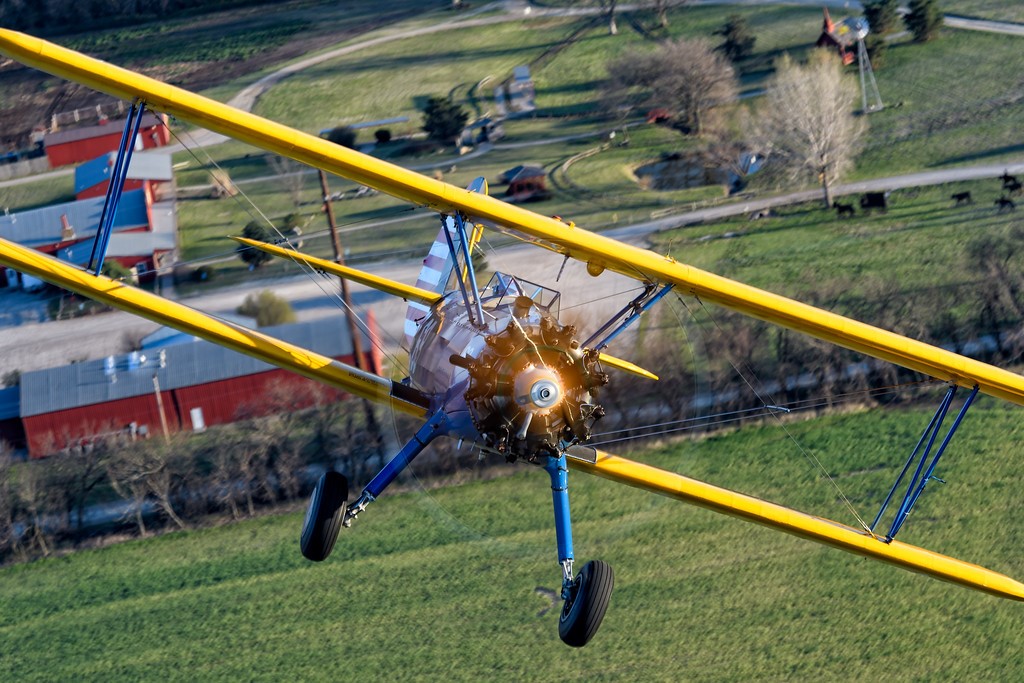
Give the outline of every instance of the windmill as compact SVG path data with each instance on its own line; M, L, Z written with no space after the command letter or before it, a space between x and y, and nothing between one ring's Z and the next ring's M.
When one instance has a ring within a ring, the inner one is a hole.
M865 39L871 30L868 23L864 17L848 17L838 22L832 22L826 7L824 11L823 33L816 43L817 47L835 47L844 64L851 65L856 58L858 64L862 101L862 112L866 114L879 111L884 108L865 45ZM852 53L856 50L856 56Z

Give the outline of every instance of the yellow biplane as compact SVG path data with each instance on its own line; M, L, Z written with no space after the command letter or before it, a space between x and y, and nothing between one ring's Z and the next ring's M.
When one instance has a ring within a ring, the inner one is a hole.
M96 274L98 265L83 269L0 239L0 263L101 302L184 331L422 419L420 429L350 503L346 478L335 471L323 475L313 491L299 541L303 555L316 562L329 556L341 528L348 527L431 441L442 436L469 441L483 452L539 464L550 474L563 601L558 634L569 646L584 646L603 620L614 580L610 566L593 560L574 573L567 484L568 469L589 473L1002 597L1024 601L1024 585L1002 574L893 539L929 479L945 441L926 468L924 464L936 436L932 433L890 531L886 535L816 517L587 447L594 421L604 414L595 391L610 381L605 366L653 378L650 372L602 352L608 340L670 291L694 297L908 368L951 385L940 411L944 417L957 386L972 391L956 422L978 392L1024 405L1024 377L933 346L678 263L674 259L628 245L490 197L483 178L462 189L25 34L0 29L0 53L25 64L161 112L351 180L439 213L442 225L416 286L408 286L278 246L248 241L246 245L363 283L409 300L410 378L401 382L391 381ZM477 284L469 251L483 229L497 229L586 264L591 276L612 270L645 284L644 294L588 338L580 341L576 327L558 321L558 292L508 275L496 274L486 286Z

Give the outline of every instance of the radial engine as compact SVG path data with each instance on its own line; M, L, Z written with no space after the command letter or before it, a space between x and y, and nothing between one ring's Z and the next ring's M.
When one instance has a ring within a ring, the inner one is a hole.
M481 294L481 307L476 314L455 297L439 304L421 324L411 350L411 386L427 394L442 397L444 411L451 417L454 434L475 441L483 450L503 455L509 462L522 458L533 462L588 439L593 422L605 414L597 399L598 389L608 382L608 376L598 368L598 352L582 348L576 337L577 327L557 321L559 294L553 290L497 273ZM476 319L482 311L483 320Z

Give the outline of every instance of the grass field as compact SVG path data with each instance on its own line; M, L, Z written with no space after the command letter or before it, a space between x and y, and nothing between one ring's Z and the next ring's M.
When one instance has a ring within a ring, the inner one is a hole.
M961 15L986 19L1024 23L1024 6L1014 0L945 0L942 5L944 12L948 14Z
M1021 92L1014 75L1024 68L1024 52L1020 50L1021 37L946 29L940 39L924 44L899 42L889 46L884 67L876 71L877 83L886 109L870 116L866 149L858 160L855 177L868 177L928 168L993 162L1008 158L1020 158L1022 151L1019 132L1024 122L1024 111L1019 102Z
M655 250L673 252L699 267L726 270L739 279L762 287L785 290L789 295L805 295L830 279L883 277L909 291L955 283L977 276L971 274L966 258L966 245L981 234L1002 234L1016 223L1012 215L998 213L992 201L999 196L999 181L995 179L897 191L890 195L888 213L859 213L852 219L837 220L835 210L825 210L819 201L776 209L774 217L751 222L745 215L709 224L660 233L653 237ZM950 197L951 192L971 190L975 204L956 208Z
M332 558L318 566L301 560L297 547L300 511L219 528L177 533L0 570L0 656L8 680L327 680L383 675L392 680L547 680L569 676L591 680L1011 680L1024 668L1020 606L582 475L571 477L578 558L605 558L616 570L616 591L602 631L586 649L570 651L556 639L557 610L536 588L556 589L557 574L547 478L525 466L514 476L457 487L387 496L374 504L342 538ZM773 425L663 447L637 457L658 465L845 521L849 517L792 442L820 457L864 517L871 515L928 416L926 412L889 409L792 423L786 432ZM1019 412L984 400L972 410L938 473L949 484L929 488L900 538L1022 577L1022 503L1014 485L1023 472L1012 446L1021 435Z
M260 99L256 112L305 130L316 130L343 123L355 123L403 115L419 121L422 104L428 96L447 94L463 95L476 84L482 108L489 109L492 88L510 76L514 66L529 64L536 88L538 110L543 113L593 112L599 109L599 91L609 61L631 49L654 49L655 44L626 25L618 36L608 36L606 25L591 18L569 17L485 25L458 31L458 41L437 40L440 33L391 42L332 60L289 78ZM807 48L802 35L816 36L821 19L820 9L766 7L747 13L759 39L752 61L753 71L744 81L744 88L762 84L773 59L784 51L799 52ZM713 38L712 33L723 23L724 11L722 7L696 7L676 12L666 37ZM506 127L513 133L519 122L509 122ZM318 106L307 106L312 99Z

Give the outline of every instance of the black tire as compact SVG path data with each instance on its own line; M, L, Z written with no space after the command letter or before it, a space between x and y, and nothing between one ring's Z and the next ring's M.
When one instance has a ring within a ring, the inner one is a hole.
M303 525L300 543L302 555L312 561L318 562L327 558L333 549L343 520L348 494L348 481L342 474L331 471L322 475L312 493Z
M614 585L614 576L611 566L601 560L594 560L585 565L575 579L571 595L564 603L559 622L559 635L562 641L571 647L584 647L596 633L604 617Z

